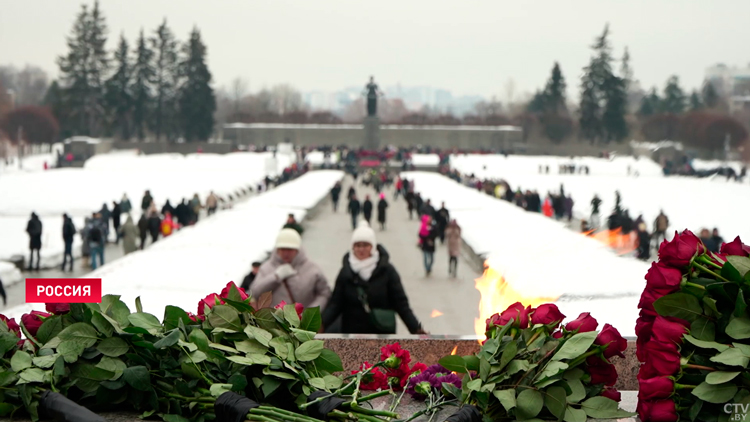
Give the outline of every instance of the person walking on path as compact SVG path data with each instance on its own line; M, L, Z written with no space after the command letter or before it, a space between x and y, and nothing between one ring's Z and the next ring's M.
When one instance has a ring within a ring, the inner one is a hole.
M121 230L120 236L123 241L123 250L125 255L133 252L137 250L137 244L136 242L139 237L139 233L138 229L134 223L132 216L128 214L125 224L121 227L120 232Z
M356 194L355 194L350 197L348 207L348 211L351 217L352 223L352 230L356 229L356 227L360 211L361 211L361 207L360 203L357 199Z
M304 230L304 229L296 220L294 214L289 213L291 214L288 214L287 222L285 224L282 228L288 228L292 229L296 231L301 235L303 234Z
M201 203L200 199L197 193L195 193L191 201L190 200L190 205L192 212L192 224L198 223L200 211L203 207Z
M416 191L415 198L415 209L419 217L420 217L425 214L422 213L424 209L424 202L422 197L420 193Z
M369 195L366 195L365 200L363 203L363 210L364 219L367 221L368 225L371 223L371 220L373 208L373 204L371 200Z
M112 222L116 237L115 244L118 244L120 239L121 214L122 214L121 206L115 201L113 201L113 206L112 210L111 215Z
M90 259L91 253L89 241L89 233L93 225L93 221L91 217L86 217L84 221L84 225L80 232L82 243L81 249L82 253L83 264L84 268L90 268Z
M161 220L156 211L152 211L149 216L147 224L148 226L148 230L151 235L152 239L152 243L155 243L158 239L161 227Z
M139 233L140 241L140 249L143 250L145 246L146 239L148 235L149 230L148 229L148 220L145 214L142 214L139 220L137 225Z
M145 213L150 208L153 203L153 199L151 195L149 190L146 190L142 199L141 206L142 212Z
M161 212L162 215L166 215L168 212L170 215L174 215L175 211L175 209L171 204L169 200L170 199L167 199L164 206L162 207Z
M571 222L574 202L572 198L572 196L567 196L563 198L563 202L564 214L567 219L568 222Z
M256 261L252 263L251 272L244 277L241 287L246 293L250 294L250 287L255 279L260 269L261 263Z
M250 286L251 296L258 299L265 292L272 292L272 306L278 305L282 301L288 304L300 303L305 307L319 307L324 309L331 295L331 290L321 268L316 264L307 258L306 254L301 247L301 237L295 230L286 228L280 231L275 244L275 251L272 257L261 265L257 275Z
M419 232L419 245L423 253L424 265L426 274L428 277L431 273L434 259L436 232L432 224L432 217L423 214L421 226Z
M92 224L88 233L88 238L91 254L91 268L95 270L100 265L104 265L104 255L105 233L101 214L95 213L92 217ZM97 263L97 255L99 258L99 263Z
M394 201L396 201L402 192L404 184L403 181L400 176L398 176L395 184L394 197Z
M132 210L132 205L128 197L127 198L127 194L123 194L123 196L120 202L120 209L123 214L130 214Z
M645 222L641 222L641 223L637 225L637 258L646 261L650 259L650 247L651 237L647 229Z
M547 196L543 204L542 209L543 214L547 217L552 217L553 215L553 210L552 203L549 196Z
M101 210L99 212L99 216L101 227L103 231L104 245L109 241L109 221L111 217L111 213L108 208L106 203L104 203Z
M350 186L349 190L348 191L347 197L350 202L352 198L352 197L356 195L356 191L354 187L355 186Z
M449 273L453 278L457 277L457 270L458 258L460 254L461 242L461 228L455 219L452 219L445 230L445 235L448 241L449 265Z
M413 191L409 190L405 195L405 198L407 203L407 207L409 214L409 220L413 219L413 215L416 205L416 196Z
M213 191L211 191L206 200L207 215L209 216L215 213L217 209L218 205L218 198Z
M386 216L386 212L388 204L385 198L385 194L381 193L377 208L377 218L380 225L381 231L385 230Z
M351 243L351 250L344 255L341 269L336 279L334 290L329 302L322 315L322 325L329 328L340 316L342 323L342 333L396 334L395 314L398 314L412 334L426 334L412 310L397 271L389 260L389 254L382 245L377 244L375 232L363 221L352 234Z
M591 201L592 210L590 220L590 228L593 230L597 230L600 225L600 208L602 201L596 193Z
M440 238L441 244L444 244L445 236L445 231L450 221L450 215L449 211L445 208L445 202L441 202L441 208L435 212L434 217L435 219L438 236Z
M62 264L62 271L64 271L69 257L70 259L70 271L73 272L73 264L72 245L74 237L76 233L76 229L71 218L67 214L63 214L63 224L62 235L64 242L64 260Z
M34 268L33 262L34 252L36 252L37 259L35 268L38 272L40 264L40 251L42 244L41 238L42 236L42 223L36 213L32 212L31 217L27 224L26 232L28 233L30 241L29 243L30 255L29 263L27 267L28 272Z
M333 205L333 211L337 213L338 205L342 188L340 182L336 182L336 183L330 192Z
M169 237L175 230L179 228L179 225L174 221L170 212L166 212L160 226L161 233L164 238Z
M654 239L656 243L658 249L660 238L663 240L666 240L666 232L669 227L669 221L668 217L664 213L661 209L659 214L656 218L654 224Z

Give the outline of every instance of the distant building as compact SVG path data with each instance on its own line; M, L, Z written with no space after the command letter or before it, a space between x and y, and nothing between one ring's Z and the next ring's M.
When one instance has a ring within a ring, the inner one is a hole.
M727 99L729 103L730 114L736 111L750 110L750 65L741 68L735 67L731 68L721 63L706 69L706 80L711 83L719 95Z

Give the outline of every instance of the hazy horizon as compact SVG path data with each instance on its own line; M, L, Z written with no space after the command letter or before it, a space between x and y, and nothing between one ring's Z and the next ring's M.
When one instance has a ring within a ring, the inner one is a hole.
M661 90L669 76L676 74L687 91L701 86L706 68L720 62L732 66L746 66L750 59L744 40L750 38L750 28L743 22L750 13L750 2L721 0L709 3L697 0L635 0L625 3L597 0L579 0L575 6L552 0L538 0L535 5L465 2L450 5L421 0L407 2L381 1L376 8L364 3L338 0L312 2L231 0L209 3L193 0L166 0L158 2L101 0L100 5L109 27L108 50L113 50L122 32L132 47L142 27L149 36L165 17L180 41L185 41L193 25L198 27L208 48L208 61L215 88L228 87L236 76L246 79L252 92L278 84L289 84L304 92L333 92L364 84L371 74L381 86L428 86L451 91L455 96L477 95L507 100L506 81L514 79L516 99L543 86L555 61L559 62L566 80L568 98L577 98L580 72L590 59L592 42L609 22L614 56L619 60L628 45L635 77L645 90L655 86ZM0 64L41 66L54 79L59 71L55 59L67 51L66 40L82 1L37 0L21 2L4 0L0 23Z

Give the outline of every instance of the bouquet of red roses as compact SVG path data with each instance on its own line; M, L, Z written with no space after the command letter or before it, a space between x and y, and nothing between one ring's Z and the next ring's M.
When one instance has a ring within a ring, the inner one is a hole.
M734 412L749 408L735 405L750 403L750 374L747 369L750 358L750 319L747 311L750 292L750 248L737 238L733 242L723 244L718 254L709 252L699 238L689 231L684 231L669 242L663 242L659 250L659 261L653 264L646 276L647 284L639 302L640 316L636 324L637 346L637 357L642 364L639 373L639 396L638 413L643 421L712 420L742 420L743 415L734 416Z

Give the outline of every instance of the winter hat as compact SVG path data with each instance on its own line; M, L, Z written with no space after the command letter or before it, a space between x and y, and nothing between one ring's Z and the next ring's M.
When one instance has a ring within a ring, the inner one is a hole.
M365 220L361 220L356 228L352 234L352 238L351 240L352 246L356 243L361 242L365 242L370 244L374 247L377 245L375 233L369 225Z
M380 194L379 198L381 199L385 199L385 195L384 193L380 193Z
M275 245L276 249L282 248L289 249L300 249L301 245L301 238L299 234L295 229L286 228L281 230L277 237Z

